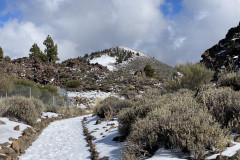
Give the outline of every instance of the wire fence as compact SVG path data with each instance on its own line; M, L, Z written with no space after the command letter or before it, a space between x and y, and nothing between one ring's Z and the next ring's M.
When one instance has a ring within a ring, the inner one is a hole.
M2 99L3 98L6 98L14 96L23 96L29 98L34 98L39 99L45 104L51 104L57 106L65 106L76 105L70 101L66 90L59 87L58 88L58 94L55 95L47 91L41 90L37 88L34 88L22 85L14 85L13 88L12 92L3 94L0 95Z

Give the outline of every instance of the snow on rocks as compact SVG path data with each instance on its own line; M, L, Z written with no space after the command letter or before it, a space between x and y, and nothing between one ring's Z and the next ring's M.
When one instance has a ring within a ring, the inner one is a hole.
M4 122L4 123L0 125L0 144L2 144L6 142L10 142L9 138L11 137L15 139L16 139L22 135L23 130L24 130L29 127L30 128L31 126L24 124L16 122L11 121L7 118L0 117L0 121ZM18 127L16 126L19 126L19 129L17 129Z
M121 149L123 145L123 143L121 142L117 142L113 141L113 137L114 138L121 135L118 134L118 123L117 119L116 119L109 121L102 121L99 123L97 123L95 122L101 118L94 116L95 117L91 117L89 116L87 121L86 124L86 125L88 129L91 133L91 135L95 137L96 139L93 140L93 142L96 146L95 148L98 153L99 151L99 158L101 158L105 156L109 157L109 160L117 160L121 159L122 155L121 154Z
M58 159L67 160L67 159L72 160L72 159L77 160L86 160L91 159L90 156L89 148L85 139L85 137L83 134L83 129L81 125L81 122L84 116L80 116L82 117L77 117L53 122L45 129L43 131L39 137L35 142L33 142L32 146L27 149L25 154L19 157L20 159L21 160L30 160L34 159L49 160L54 160Z

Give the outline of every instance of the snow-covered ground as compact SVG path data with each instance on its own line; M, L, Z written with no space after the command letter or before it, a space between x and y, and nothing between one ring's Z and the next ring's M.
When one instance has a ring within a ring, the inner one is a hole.
M188 155L183 153L176 150L168 150L164 148L164 146L160 147L156 153L155 152L154 156L146 160L184 160L183 156L184 157L190 156Z
M95 105L97 100L100 99L104 99L110 96L112 96L119 97L114 93L109 92L95 91L89 91L85 92L69 92L67 93L69 98L70 98L70 100L74 99L74 97L76 97L87 98L88 100L88 104L77 104L77 107L82 108L89 108L86 106L93 106Z
M88 117L87 125L86 125L89 131L94 133L91 133L92 136L96 137L96 140L93 141L94 144L96 144L96 151L100 153L99 156L99 158L101 158L105 156L109 156L109 160L117 160L121 159L122 155L121 154L121 149L123 145L123 143L113 141L113 138L117 136L119 137L117 125L118 127L118 122L115 118L113 121L103 121L99 124L96 124L96 122L99 118L95 116L96 117Z
M230 147L229 147L223 152L222 153L223 156L227 156L230 157L234 155L239 149L240 151L240 143L236 142L233 142L234 146ZM207 158L207 160L214 159L216 159L217 156L221 154L215 154Z
M11 137L15 139L16 139L20 136L22 135L22 131L28 127L32 127L31 126L16 122L11 121L7 118L0 117L0 121L2 121L7 124L4 124L0 125L0 144L7 142L10 142L9 139ZM19 124L19 131L15 130L14 131L14 127L18 126Z
M71 98L73 97L77 97L92 98L99 98L103 99L108 97L111 96L116 96L116 94L110 92L94 91L89 91L87 92L70 92L66 93L69 95L67 96Z
M49 118L58 117L59 115L59 114L51 112L43 112L41 117L45 119L45 118Z
M114 64L115 62L116 64L116 57L112 57L108 55L103 55L100 57L95 58L91 60L90 59L90 63L94 63L93 64L97 63L107 67L110 71L113 71L115 69Z
M82 117L79 117L63 120L53 122L45 129L43 131L39 137L35 142L33 142L32 146L27 149L25 154L20 157L20 160L86 160L91 159L90 156L89 148L87 145L87 143L83 134L83 130L81 122L84 116L80 116Z

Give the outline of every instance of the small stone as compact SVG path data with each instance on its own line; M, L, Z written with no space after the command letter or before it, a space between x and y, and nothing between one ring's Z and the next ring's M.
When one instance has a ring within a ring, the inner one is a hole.
M8 142L4 142L6 143L0 144L1 147L5 147L11 144Z
M236 142L240 142L240 136L238 136L233 140Z
M0 120L0 125L2 125L6 124L6 123Z
M85 117L84 116L83 121L87 121L87 117Z
M13 141L17 139L11 137L10 136L9 141Z
M100 160L109 160L109 157L107 156L105 156L99 159Z
M13 142L11 146L18 154L19 152L19 147L20 149L18 141L16 140L14 141Z
M218 155L216 158L216 160L230 160L230 158L226 156L222 156Z
M101 123L101 119L98 119L95 124L96 124L96 125Z
M105 133L101 132L100 135L103 135Z
M14 127L14 130L19 131L20 130L20 126L18 125Z
M99 130L99 128L94 129L97 130Z
M229 142L228 145L228 147L232 147L236 145L231 142Z

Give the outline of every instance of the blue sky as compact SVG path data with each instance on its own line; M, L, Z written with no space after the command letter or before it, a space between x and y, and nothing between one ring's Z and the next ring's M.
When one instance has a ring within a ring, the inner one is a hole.
M237 26L240 20L240 0L140 0L50 0L0 0L0 46L4 49L4 54L10 56L12 59L27 56L32 45L36 42L43 51L44 49L43 41L49 34L58 45L59 56L61 60L82 56L87 53L117 46L118 45L140 50L159 60L172 66L179 63L192 62L198 62L201 58L202 53L222 39L230 28Z
M182 0L166 0L164 4L162 6L161 4L160 10L163 12L164 16L168 17L169 18L173 18L175 14L176 15L179 14L183 9Z

